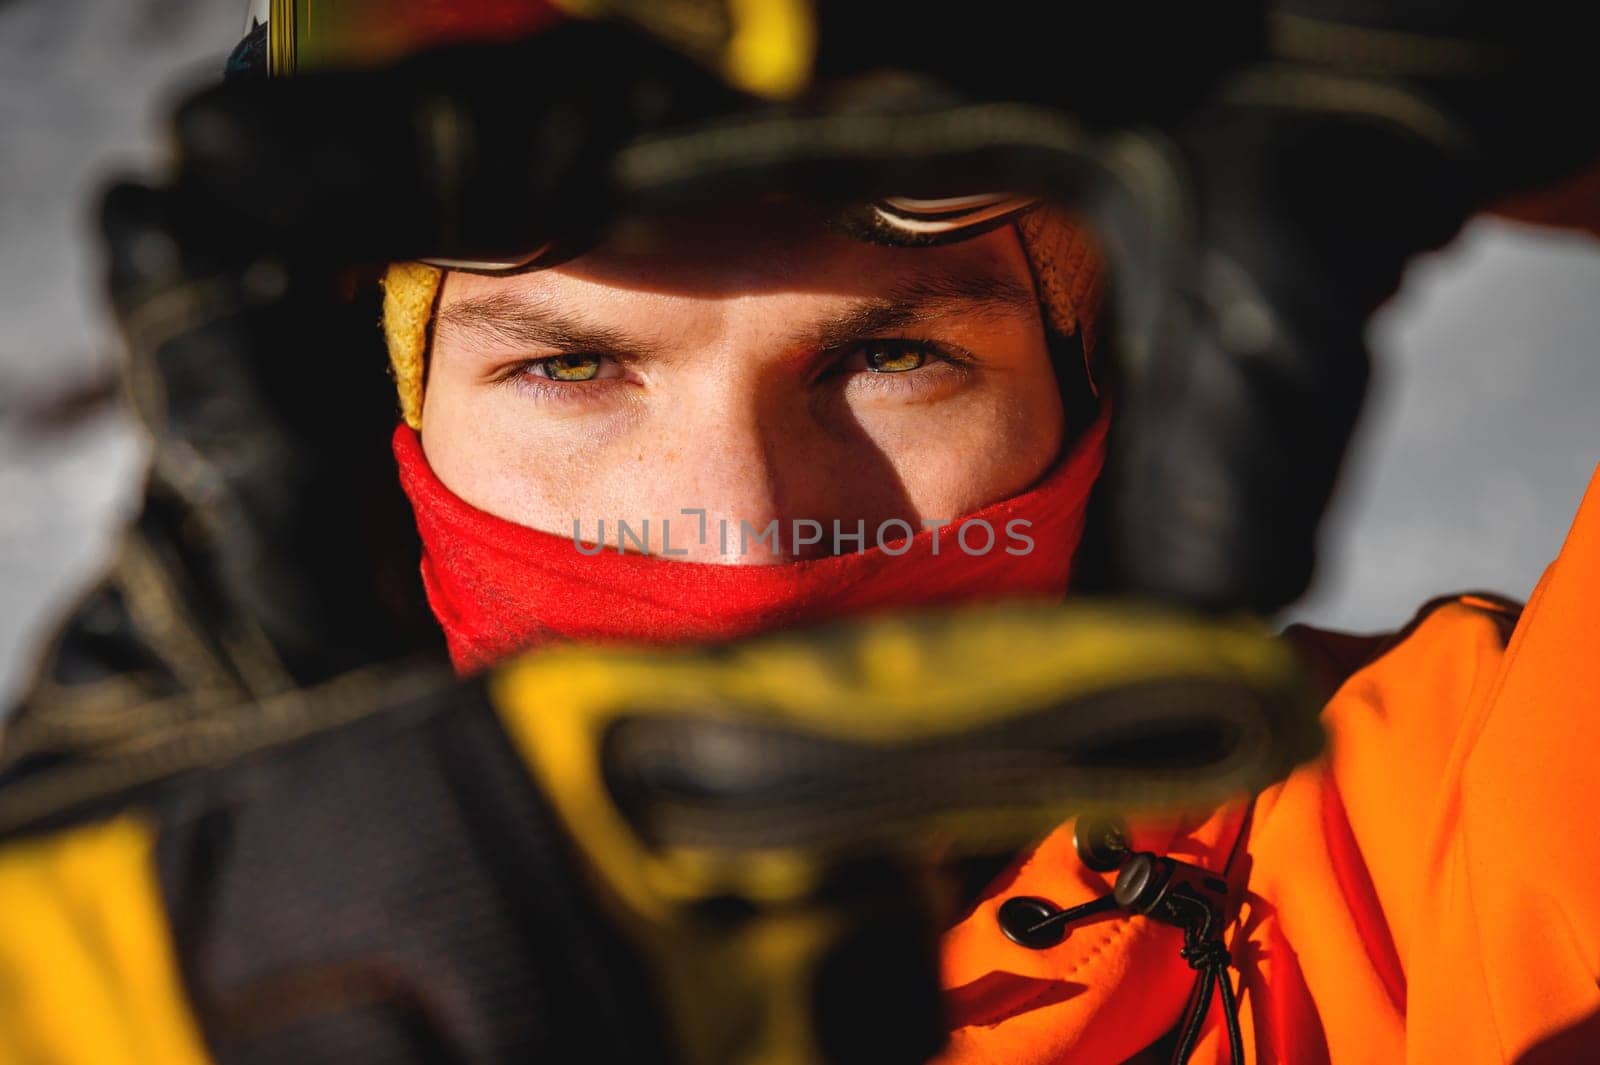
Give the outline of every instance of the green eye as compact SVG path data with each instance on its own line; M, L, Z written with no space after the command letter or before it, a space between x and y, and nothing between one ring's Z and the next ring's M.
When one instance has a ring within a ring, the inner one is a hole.
M922 349L914 346L880 343L866 345L864 351L866 366L871 372L886 373L898 373L918 369L926 363L926 352Z
M601 367L601 356L591 354L563 354L539 360L537 365L543 376L553 380L567 382L580 382L592 380L599 374Z

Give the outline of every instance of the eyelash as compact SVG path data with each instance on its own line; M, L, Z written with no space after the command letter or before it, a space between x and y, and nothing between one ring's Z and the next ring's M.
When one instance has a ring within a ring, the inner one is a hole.
M829 362L818 378L848 377L856 387L915 396L938 387L947 373L969 374L978 361L970 352L934 341L906 338L884 338L857 342ZM537 372L539 367L552 365L556 359L571 358L584 353L562 353L523 361L510 366L495 382L519 389L542 401L569 403L599 399L598 392L626 384L625 376L599 377L581 381L562 381ZM875 346L920 351L931 357L921 365L904 371L874 371L869 368L850 370L843 366L847 361ZM600 359L609 360L614 357L601 355Z
M627 383L625 376L599 377L583 381L561 381L536 372L538 367L551 365L555 360L574 357L584 353L561 353L561 354L532 359L513 364L494 379L493 383L514 388L543 402L556 403L584 403L598 398L598 393ZM610 356L596 356L604 361Z
M900 396L908 398L923 395L947 382L951 374L965 375L971 372L977 361L970 353L935 341L906 338L864 340L850 348L824 372L823 376L844 376L853 389ZM911 351L921 352L928 356L922 365L903 371L873 371L870 367L853 369L844 365L876 347L886 347L900 352Z

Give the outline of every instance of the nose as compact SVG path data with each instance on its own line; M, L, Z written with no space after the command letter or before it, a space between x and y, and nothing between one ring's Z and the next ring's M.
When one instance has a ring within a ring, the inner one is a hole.
M665 459L656 481L672 504L663 517L671 522L673 554L685 559L734 565L776 564L828 553L825 537L816 537L811 523L825 523L830 501L817 491L815 468L817 427L793 399L733 378L716 390L705 390L675 418L671 439L662 441Z
M714 339L707 369L654 407L647 428L651 442L642 458L650 464L636 481L659 530L670 533L670 543L652 549L684 560L733 565L769 565L847 553L873 546L882 522L915 514L897 471L873 438L828 388L813 383L805 361L772 354L770 329L756 319L748 327ZM889 528L890 539L901 535L899 528Z
M813 559L868 549L917 532L917 513L898 469L872 430L838 392L835 381L818 377L806 360L767 356L759 342L729 343L715 373L701 376L694 387L678 393L669 416L653 419L655 465L649 474L655 511L670 519L674 535L671 553L683 559L732 565L766 565Z

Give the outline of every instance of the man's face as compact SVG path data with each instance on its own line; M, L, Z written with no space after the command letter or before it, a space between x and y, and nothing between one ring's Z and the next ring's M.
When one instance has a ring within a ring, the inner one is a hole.
M825 229L803 214L766 211L677 230L675 235L606 246L554 268L500 278L452 271L441 292L424 401L422 446L442 483L479 509L535 529L594 540L600 519L614 544L616 522L693 528L686 508L733 527L810 519L825 527L949 520L1027 489L1053 464L1063 441L1063 412L1027 261L1011 226L951 246L917 249L874 246ZM764 564L796 558L791 543L723 555L714 536L704 545L674 533L673 550L703 561ZM825 537L799 558L832 550Z

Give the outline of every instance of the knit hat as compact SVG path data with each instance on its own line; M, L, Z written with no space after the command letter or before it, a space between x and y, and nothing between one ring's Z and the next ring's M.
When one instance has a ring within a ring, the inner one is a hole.
M1094 381L1091 353L1095 346L1095 321L1101 295L1102 259L1090 233L1062 209L1047 204L1030 211L1014 223L1030 265L1048 329L1064 338L1080 332L1091 389ZM402 417L412 429L420 429L431 326L444 271L438 267L416 262L392 263L382 283L384 288L383 325Z

